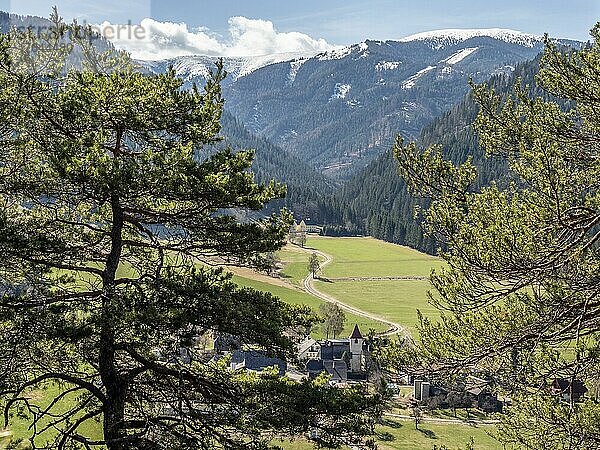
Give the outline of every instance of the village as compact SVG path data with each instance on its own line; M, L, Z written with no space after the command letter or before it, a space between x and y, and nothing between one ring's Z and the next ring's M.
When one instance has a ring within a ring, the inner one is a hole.
M284 376L297 381L325 376L332 388L343 389L354 384L363 384L373 388L385 386L385 393L390 400L390 415L414 419L417 425L420 420L435 419L440 416L439 411L450 410L454 418L458 417L457 410L465 411L464 422L498 423L497 417L511 407L514 401L493 383L492 377L480 372L470 373L460 381L449 382L436 377L435 372L425 374L422 368L409 367L396 371L381 368L374 357L373 351L377 346L386 345L384 337L395 336L406 345L414 345L411 339L404 339L396 334L401 332L401 326L386 333L363 333L358 324L354 324L351 333L346 337L337 336L315 339L309 334L298 340L293 361L288 361L269 355L257 348L245 348L234 336L220 335L214 339L213 362L228 357L230 370L247 370L256 372L276 368L280 376ZM566 404L582 403L590 391L583 381L577 378L572 379L556 376L549 379L547 385L542 388L549 397L553 397ZM323 228L307 219L294 223L289 232L288 243L304 249L309 238L318 238ZM312 271L304 281L310 281L317 278L316 273L322 269L319 264L311 269L310 262L308 269ZM273 277L280 277L281 266L276 270L268 273ZM321 294L316 289L312 294Z
M467 376L465 381L451 386L441 381L434 381L416 370L394 373L380 369L373 359L372 352L377 343L377 336L365 337L358 326L354 325L352 333L346 338L316 340L307 335L297 346L297 352L292 363L255 349L244 348L236 338L228 335L219 335L214 341L212 362L227 359L231 371L244 370L258 372L275 368L280 375L297 381L325 376L332 388L343 389L354 384L365 384L374 389L383 384L390 401L390 416L410 418L418 425L421 421L434 420L441 415L435 411L452 410L456 419L458 408L467 412L463 421L477 423L497 423L496 417L513 404L510 396L501 396L492 381L475 374ZM588 389L582 381L577 379L554 378L546 388L547 395L552 396L565 404L580 403L585 400Z

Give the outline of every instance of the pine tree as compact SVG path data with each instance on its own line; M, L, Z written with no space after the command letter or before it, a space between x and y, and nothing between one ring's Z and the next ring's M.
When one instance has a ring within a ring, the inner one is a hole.
M285 194L279 183L257 184L250 169L253 152L224 149L201 159L199 149L218 138L223 101L219 84L224 75L220 64L204 89L185 90L173 71L157 77L136 72L126 54L98 54L89 31L76 25L67 26L54 14L54 28L38 37L31 30L0 37L0 266L2 293L0 300L0 394L7 418L16 411L30 412L32 439L45 448L171 449L266 448L274 435L295 435L317 428L322 446L356 442L373 428L367 414L373 398L359 388L346 391L331 389L319 381L295 383L269 372L258 374L230 371L225 362L213 362L194 342L212 333L225 333L268 354L288 357L295 347L288 330L313 323L307 307L290 307L271 295L237 287L229 275L213 267L219 263L255 266L261 255L281 248L292 220L285 212L260 221L239 221L233 210L261 210L266 202ZM47 407L40 408L27 392L54 386L60 388ZM104 438L92 441L82 430L100 422ZM47 442L39 443L39 436L48 428Z
M565 379L572 386L579 380L591 385L599 374L600 255L600 152L600 121L597 112L600 106L600 23L592 30L593 44L578 51L559 49L548 40L536 80L544 95L533 97L531 87L516 85L514 95L506 98L485 86L475 86L472 92L481 109L476 124L480 141L490 156L506 158L513 182L479 188L476 183L477 170L469 160L459 167L443 159L439 145L420 152L414 143L405 146L400 139L395 148L403 176L416 193L433 201L425 214L427 231L447 246L447 268L433 274L432 281L439 295L438 306L446 311L439 322L421 319L420 353L423 369L446 373L482 373L512 397L513 405L500 427L502 442L528 448L598 448L600 444L600 407L591 398L581 403L563 403L547 388L554 378Z

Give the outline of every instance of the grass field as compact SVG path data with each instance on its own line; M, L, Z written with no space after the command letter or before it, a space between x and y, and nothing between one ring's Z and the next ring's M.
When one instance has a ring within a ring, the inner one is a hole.
M65 389L57 384L48 384L45 388L28 392L27 395L33 403L42 408L46 407L51 403L49 402ZM29 417L16 414L10 419L10 429L15 439L27 439L31 434L29 428L31 424L31 420ZM102 425L98 422L92 421L88 421L79 428L79 432L83 435L94 440L102 438ZM65 412L74 406L73 397L75 394L68 395L55 405L53 409L53 413ZM46 448L45 444L54 437L56 432L51 428L36 439L36 448ZM46 418L38 423L38 429L41 429L50 422L50 418ZM25 440L16 449L29 449L30 447ZM15 407L12 412L18 411Z
M320 306L323 302L319 299L304 292L296 289L277 286L246 278L235 276L234 280L237 284L262 291L271 293L287 303L295 305L305 305L309 306L317 313ZM388 327L378 322L361 317L346 312L346 325L340 336L349 336L356 323L365 333L372 329L376 331L384 331ZM318 339L324 337L320 330L315 330L312 334L314 338Z
M291 283L301 287L303 279L307 276L308 272L307 266L310 255L310 249L303 249L293 245L288 245L278 252L277 256L282 262L284 267L281 273L282 278Z
M473 437L474 443L474 448L480 450L500 450L504 447L489 434L494 432L495 428L491 426L474 426L450 424L437 424L423 423L419 425L419 430L416 430L412 421L386 421L386 426L379 426L376 430L378 435L377 444L379 450L408 450L425 449L430 450L435 446L439 447L443 445L451 450L464 449ZM299 440L277 444L288 450L309 450L314 449L309 442Z
M420 279L363 281L341 281L334 278L351 277L427 277L433 268L439 268L443 264L441 260L408 248L388 243L371 238L333 238L312 236L308 238L306 252L286 248L281 254L282 261L292 261L285 266L284 273L292 280L302 279L306 274L306 266L310 249L314 248L332 256L333 262L323 269L323 277L330 281L316 281L315 286L318 290L334 297L347 304L403 325L410 331L414 333L417 320L417 308L426 316L437 317L437 311L428 302L427 293L432 287L428 280ZM304 266L304 273L299 269Z
M440 259L421 253L412 249L371 238L354 237L344 238L317 237L311 236L307 242L307 247L314 248L332 256L334 261L323 270L324 277L339 277L360 276L364 277L405 276L428 276L433 268L439 268L443 264Z
M417 308L426 316L434 317L438 314L436 309L427 302L427 291L431 289L430 282L422 280L394 280L392 281L330 282L316 281L315 285L317 289L359 309L375 314L400 324L413 333L417 322Z

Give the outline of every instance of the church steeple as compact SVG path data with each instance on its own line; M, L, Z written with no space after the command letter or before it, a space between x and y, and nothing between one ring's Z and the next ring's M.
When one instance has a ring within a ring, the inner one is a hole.
M361 372L363 368L363 343L364 339L362 334L357 324L356 324L352 333L349 339L349 344L351 356L350 368L352 372Z
M363 339L363 335L361 333L357 324L356 323L353 331L350 337L350 339Z

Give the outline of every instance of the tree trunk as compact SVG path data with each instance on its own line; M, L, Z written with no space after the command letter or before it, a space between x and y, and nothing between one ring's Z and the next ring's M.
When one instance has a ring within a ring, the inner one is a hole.
M118 196L114 194L111 198L111 206L113 219L111 233L111 250L107 259L103 279L103 295L101 319L101 326L99 352L99 372L107 398L107 404L104 408L103 414L104 436L108 450L127 450L127 444L124 440L125 436L124 431L125 407L127 388L124 378L120 376L116 362L114 316L117 312L115 301L116 294L115 289L116 274L120 261L122 250L123 213Z

